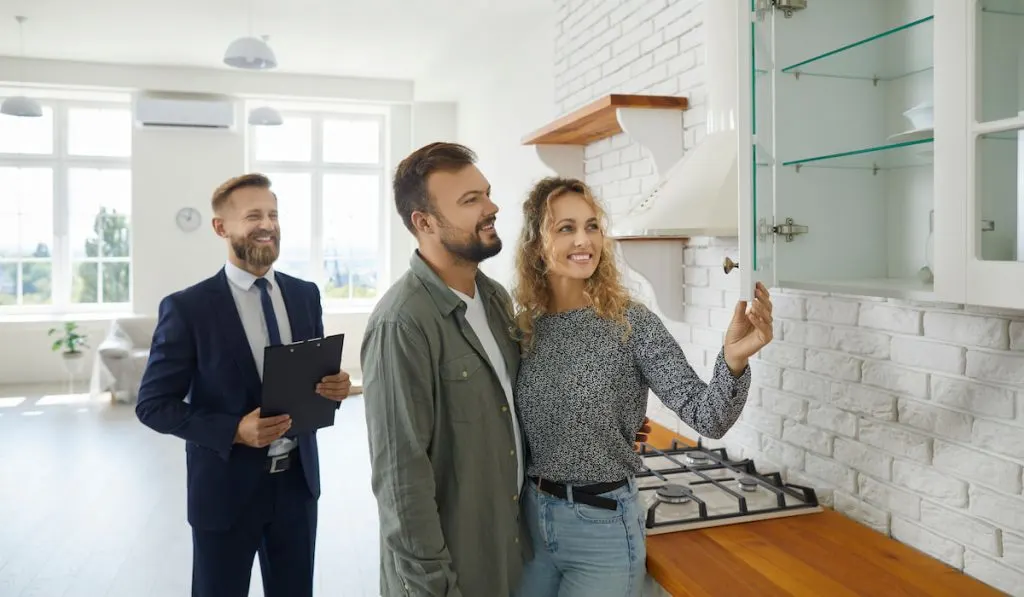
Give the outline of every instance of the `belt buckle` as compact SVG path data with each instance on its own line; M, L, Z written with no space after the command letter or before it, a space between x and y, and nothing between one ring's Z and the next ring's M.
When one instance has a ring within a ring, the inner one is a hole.
M283 454L271 457L270 473L273 474L286 471L289 467L289 459L290 453ZM279 463L284 463L279 467Z

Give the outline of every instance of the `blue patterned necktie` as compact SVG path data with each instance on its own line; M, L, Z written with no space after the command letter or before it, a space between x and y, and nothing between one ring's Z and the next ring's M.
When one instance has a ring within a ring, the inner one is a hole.
M282 344L278 323L269 292L269 283L267 279L263 278L259 278L255 281L255 285L260 289L262 308L269 336L271 346Z

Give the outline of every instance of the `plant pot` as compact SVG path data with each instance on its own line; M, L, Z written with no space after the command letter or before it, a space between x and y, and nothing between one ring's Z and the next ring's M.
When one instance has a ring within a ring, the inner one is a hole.
M62 353L62 360L68 374L73 376L80 375L83 371L85 363L85 353L81 351L66 351Z

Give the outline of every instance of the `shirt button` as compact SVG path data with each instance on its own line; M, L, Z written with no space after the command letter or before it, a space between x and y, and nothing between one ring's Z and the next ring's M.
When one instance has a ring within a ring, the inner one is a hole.
M468 377L468 373L467 371L463 371L461 376L465 378Z
M514 540L514 542L518 544L519 543L519 539L517 536Z
M515 450L513 449L514 450L510 450L510 455L514 456L515 454Z
M518 495L513 495L512 497L513 501L518 501Z
M501 412L506 412L508 411L508 407L506 406L502 406L501 408Z

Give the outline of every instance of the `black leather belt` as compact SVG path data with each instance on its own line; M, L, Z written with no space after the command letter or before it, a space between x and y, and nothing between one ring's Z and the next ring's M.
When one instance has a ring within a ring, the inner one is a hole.
M285 454L273 456L269 456L265 462L264 466L264 470L272 474L280 473L288 470L295 462L298 456L298 449L297 447Z
M581 486L573 486L572 490L574 501L604 509L617 510L618 506L618 501L610 498L602 497L600 495L620 488L628 484L628 478L620 481ZM531 482L533 482L539 490L561 499L568 499L568 491L566 485L537 477L530 477Z

